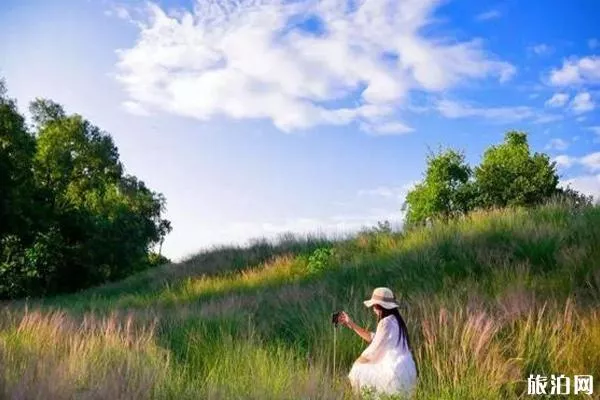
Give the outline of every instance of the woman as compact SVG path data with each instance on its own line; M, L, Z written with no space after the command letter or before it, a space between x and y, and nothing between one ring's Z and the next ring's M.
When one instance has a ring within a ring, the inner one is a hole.
M340 323L355 331L361 337L370 344L355 362L348 376L353 389L358 392L363 388L375 389L378 393L412 396L416 385L417 373L416 366L413 358L406 324L400 315L393 293L390 289L382 287L374 290L371 299L364 302L365 306L372 308L377 316L378 322L376 332L370 332L356 325L345 311L341 313L339 319Z

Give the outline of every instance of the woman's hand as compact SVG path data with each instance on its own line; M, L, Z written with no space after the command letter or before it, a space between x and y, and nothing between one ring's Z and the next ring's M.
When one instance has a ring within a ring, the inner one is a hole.
M342 311L339 316L338 319L339 323L347 327L350 327L353 322L352 320L346 312Z
M356 363L363 364L371 362L365 357L361 355L356 361Z

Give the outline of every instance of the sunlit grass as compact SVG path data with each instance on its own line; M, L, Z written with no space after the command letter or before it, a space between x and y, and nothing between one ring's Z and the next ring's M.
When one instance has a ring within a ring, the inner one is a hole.
M249 252L220 250L215 256L203 255L200 259L207 263L231 262L217 269L216 264L204 265L196 259L174 272L163 269L77 295L39 301L11 303L0 317L0 392L7 398L223 399L238 398L271 399L351 399L345 375L365 344L348 330L337 331L336 366L332 366L333 328L329 322L331 311L343 308L364 326L374 329L374 318L361 302L375 286L387 285L397 292L409 328L420 374L418 399L523 399L528 374L594 374L600 381L600 280L600 209L592 208L576 213L554 205L534 210L500 210L476 213L456 222L399 233L364 232L351 240L293 245L289 238L285 250L262 245ZM320 245L335 248L324 270L314 273L307 266L309 254Z

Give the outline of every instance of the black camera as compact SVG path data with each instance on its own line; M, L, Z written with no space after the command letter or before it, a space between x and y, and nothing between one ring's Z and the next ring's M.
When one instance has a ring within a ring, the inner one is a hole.
M342 312L341 311L337 311L337 312L332 313L332 317L331 321L336 327L339 323L339 319Z

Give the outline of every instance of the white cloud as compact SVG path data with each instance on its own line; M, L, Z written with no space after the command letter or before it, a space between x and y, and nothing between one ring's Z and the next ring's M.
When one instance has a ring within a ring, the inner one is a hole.
M590 56L577 59L565 60L561 68L559 69L554 69L550 72L550 76L549 80L552 85L559 86L567 86L585 84L592 84L600 82L600 57L596 56Z
M538 55L547 55L552 53L554 49L550 46L546 44L539 44L530 47L530 51L531 51Z
M573 158L566 155L560 155L551 160L556 163L558 167L563 167L568 168L572 166L575 162L577 160Z
M126 111L134 115L143 116L149 116L150 114L142 105L137 102L133 101L125 101L122 105Z
M374 189L364 189L359 191L358 194L360 196L381 197L385 198L403 200L406 196L406 194L418 183L415 181L399 186L381 186Z
M402 192L399 188L383 186L373 189L367 189L358 191L359 196L368 196L387 197L385 198L394 197L398 197Z
M600 174L595 175L587 175L579 176L563 181L561 185L565 188L569 186L578 191L584 194L593 196L596 201L600 200Z
M562 139L558 138L554 138L550 140L551 141L547 144L546 149L566 150L569 146L569 143Z
M594 38L588 40L588 46L593 50L600 46L600 42L598 39Z
M115 11L118 18L129 20L131 19L131 17L128 11L123 7L117 7Z
M533 118L532 123L537 124L544 124L558 121L564 119L564 115L552 114L546 114L540 113Z
M586 92L583 92L576 94L570 104L571 109L577 114L579 114L591 111L595 108L594 102L592 100L590 93Z
M113 4L103 13L109 17L113 17L130 22L136 24L128 8L121 5Z
M557 115L540 113L530 107L526 106L494 107L480 107L449 100L442 100L437 102L437 110L444 116L448 118L472 118L474 117L486 119L492 122L499 123L510 123L528 120L536 124L543 124L563 119L563 116Z
M578 161L589 170L593 172L598 171L600 170L600 152L596 152L587 155L583 157Z
M400 122L385 122L380 124L364 124L360 127L365 131L375 135L383 136L396 135L401 135L415 131L414 129Z
M450 118L480 117L501 122L509 122L520 121L534 116L534 112L531 108L526 106L508 107L491 107L483 108L448 100L442 100L438 102L437 107L438 111L444 116Z
M581 165L586 169L592 172L600 171L600 152L594 152L578 158L565 155L561 155L554 158L553 160L560 166L568 168L576 164Z
M478 21L485 21L500 18L502 15L499 10L492 9L481 13L479 14L474 18Z
M590 126L588 127L587 128L587 129L593 132L597 135L600 135L600 126Z
M565 93L556 93L549 99L545 102L545 105L549 107L561 107L565 105L568 101L569 99L569 95Z
M461 42L420 32L430 25L440 0L386 0L362 2L350 12L348 0L285 2L277 0L234 0L218 5L208 0L199 0L192 11L171 15L156 5L149 5L147 19L137 24L140 30L138 40L132 48L118 51L118 77L132 101L144 107L205 120L220 115L238 119L269 119L282 131L309 128L321 124L342 125L355 121L366 124L375 133L403 133L410 129L394 118L412 91L438 92L447 90L469 80L495 77L502 82L510 79L516 70L511 64L493 59L478 40ZM317 34L301 29L298 23L319 26ZM358 99L359 106L342 106Z

